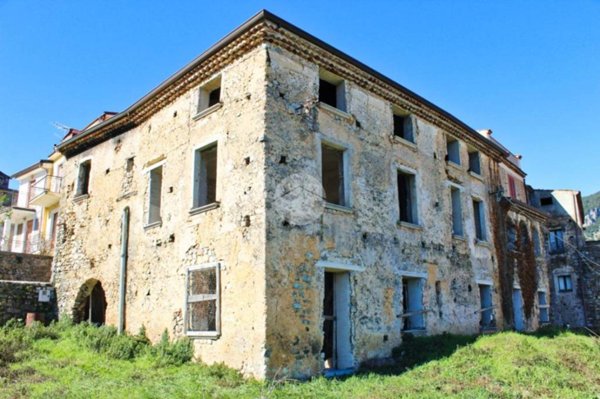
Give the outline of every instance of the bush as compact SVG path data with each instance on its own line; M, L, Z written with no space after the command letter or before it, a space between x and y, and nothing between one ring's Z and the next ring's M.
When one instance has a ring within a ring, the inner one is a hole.
M30 348L32 344L32 339L26 332L21 321L13 319L8 321L4 326L0 328L0 369L5 367L10 363L16 362L18 360L19 354Z
M109 357L114 359L129 360L143 354L148 346L148 339L144 336L131 336L126 334L118 335L117 329L111 326L104 326L98 327L85 323L81 323L75 327L73 333L75 338L87 348L99 353L104 353Z
M162 335L159 343L152 348L152 353L156 358L157 366L176 365L180 365L189 362L193 357L193 349L192 342L187 337L182 339L171 342L169 340L169 335L166 328Z

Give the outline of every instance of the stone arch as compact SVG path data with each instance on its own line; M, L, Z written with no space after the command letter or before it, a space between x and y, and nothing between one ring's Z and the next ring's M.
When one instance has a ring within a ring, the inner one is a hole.
M81 286L77 295L73 308L73 320L75 323L79 323L87 321L93 324L102 325L105 323L105 316L107 303L104 290L100 281L95 279L89 279Z

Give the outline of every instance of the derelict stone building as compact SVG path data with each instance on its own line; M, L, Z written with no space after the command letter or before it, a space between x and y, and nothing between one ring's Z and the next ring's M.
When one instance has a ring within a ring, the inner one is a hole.
M154 341L166 328L172 336L192 336L198 358L206 362L223 362L256 377L288 376L307 377L328 370L352 369L363 362L386 357L402 340L403 334L473 333L514 326L521 329L537 328L546 308L536 291L548 285L544 256L527 263L521 255L509 261L497 239L507 240L497 223L507 191L514 189L513 214L521 240L540 229L544 218L528 207L523 172L505 148L414 93L264 10L123 112L60 144L59 149L66 157L61 219L53 270L60 310L76 319L110 323L134 333L143 325ZM526 296L518 290L521 276L529 277ZM511 280L500 277L512 267Z

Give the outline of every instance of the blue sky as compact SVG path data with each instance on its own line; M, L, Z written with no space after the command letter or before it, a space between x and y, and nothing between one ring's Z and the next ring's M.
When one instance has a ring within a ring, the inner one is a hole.
M80 129L104 111L121 111L261 9L265 8L381 72L453 114L475 129L492 128L495 137L516 153L523 154L523 168L528 174L528 183L536 187L580 189L585 196L600 190L600 9L600 1L375 1L157 1L68 1L0 0L0 170L10 174L46 157L64 132L53 126L54 122Z

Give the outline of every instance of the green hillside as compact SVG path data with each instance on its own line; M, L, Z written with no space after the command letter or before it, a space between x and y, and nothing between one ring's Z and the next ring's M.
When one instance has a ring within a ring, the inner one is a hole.
M385 369L366 370L347 378L331 380L320 377L307 382L288 381L262 382L244 378L237 372L221 365L208 366L189 362L190 348L189 341L163 342L152 347L141 333L135 336L117 336L114 327L73 326L63 322L49 327L37 326L30 328L16 326L0 328L0 398L311 398L578 398L596 398L600 390L600 340L596 337L558 330L548 330L534 334L507 332L477 337L447 335L409 339L395 351L396 364Z
M582 198L583 205L584 211L584 215L588 215L592 210L600 208L600 192L596 193ZM600 218L598 218L595 223L591 225L586 227L585 235L587 240L600 240Z

